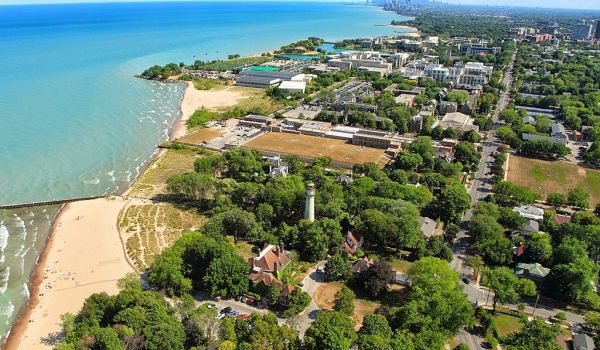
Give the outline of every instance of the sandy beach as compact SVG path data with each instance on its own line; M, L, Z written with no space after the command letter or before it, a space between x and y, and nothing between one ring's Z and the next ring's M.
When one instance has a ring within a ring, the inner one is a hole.
M174 123L171 135L172 140L179 138L185 135L187 131L187 122L196 110L200 108L205 108L209 110L213 110L225 107L233 106L243 99L247 97L244 93L234 86L230 86L225 88L214 88L210 90L198 90L194 88L193 83L188 82L181 102L181 117Z
M117 227L117 221L119 213L126 203L120 196L84 201L73 202L66 205L57 218L47 245L37 266L31 281L31 299L27 308L13 327L11 334L5 345L5 349L52 349L52 337L60 333L60 315L68 312L77 314L85 299L94 293L105 292L112 294L117 292L116 280L133 271L126 258Z

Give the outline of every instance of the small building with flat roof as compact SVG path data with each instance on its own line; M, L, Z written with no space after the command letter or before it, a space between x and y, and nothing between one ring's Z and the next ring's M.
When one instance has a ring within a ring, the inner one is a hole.
M395 102L399 104L403 104L407 106L408 108L412 108L416 97L416 95L410 94L400 94L399 96L395 97Z
M353 135L352 140L352 144L357 145L368 147L387 149L395 145L395 148L399 147L399 143L394 140L394 134L389 132L372 130L366 130L362 129Z
M305 91L306 86L306 82L302 81L282 81L280 85L277 87L281 90L286 91L290 93L304 93Z

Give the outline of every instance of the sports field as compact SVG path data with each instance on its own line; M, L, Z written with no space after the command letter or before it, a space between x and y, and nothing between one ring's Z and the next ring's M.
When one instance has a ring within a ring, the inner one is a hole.
M559 161L547 161L510 155L509 162L508 181L525 186L545 196L550 193L555 192L567 193L571 189L579 185L583 186L591 195L591 201L592 206L600 202L600 171L582 167L572 163Z
M293 155L303 158L312 159L325 156L330 157L334 162L346 164L350 165L370 162L375 163L383 167L389 160L384 154L384 150L375 148L356 146L341 140L313 136L285 133L269 132L252 140L244 145L244 147L265 151L283 154L284 155Z

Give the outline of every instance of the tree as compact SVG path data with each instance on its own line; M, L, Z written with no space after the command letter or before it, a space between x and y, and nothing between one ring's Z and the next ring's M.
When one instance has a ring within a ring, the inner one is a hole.
M381 336L385 338L392 338L393 332L387 321L385 317L377 314L369 314L364 317L362 326L359 332L361 334L376 335Z
M207 286L212 297L220 296L221 297L242 295L248 288L248 278L249 268L247 262L240 256L233 254L226 254L213 260L210 264L203 279L204 284Z
M564 264L569 264L575 261L580 258L584 257L588 257L587 244L572 236L567 236L562 239L560 244L554 249L553 256L553 260L555 265Z
M166 292L169 295L180 295L190 293L192 289L192 282L182 274L182 269L183 261L180 254L173 249L166 249L158 256L152 264L150 270L148 277L150 284L155 287Z
M378 260L367 269L361 272L360 277L363 283L363 286L366 292L373 297L377 297L381 295L385 292L387 292L389 284L393 281L395 274L390 265L384 261Z
M532 262L539 263L543 265L547 265L550 262L552 254L552 247L549 235L545 234L534 233L526 240L525 249L522 259L527 262Z
M434 151L433 146L433 142L431 138L426 136L421 136L407 146L407 150L412 153L416 153L420 155L424 159L429 158L433 158Z
M111 328L92 328L92 335L94 338L95 344L94 348L102 349L119 350L124 349L118 336L117 332Z
M463 291L463 287L459 282L459 274L451 269L446 261L435 258L427 257L419 260L410 267L408 274L412 282L412 289L407 301L392 318L394 323L398 325L400 329L416 336L413 341L416 349L434 349L443 347L446 339L454 335L465 326L472 326L475 320L472 306Z
M563 348L556 343L556 338L559 332L559 328L558 325L548 326L544 320L538 317L530 322L526 323L522 330L509 336L505 341L508 350L531 350L535 349L556 350L562 349Z
M279 326L276 318L271 312L263 315L255 313L250 317L249 322L238 318L236 322L236 332L238 336L238 349L267 350L300 350L300 343L298 337L298 331L292 329L286 325ZM249 344L249 347L240 347L240 340Z
M478 143L481 139L481 138L480 134L473 130L469 130L463 135L462 140L465 141L472 143Z
M324 269L326 281L344 281L351 277L352 270L350 265L346 258L341 254L337 253L330 258L325 265Z
M345 314L340 312L321 312L307 330L304 337L305 347L308 350L328 350L332 349L345 350L349 350L351 346L357 338L357 334L354 331L354 321Z
M466 168L471 169L476 169L478 165L481 158L481 154L477 149L472 143L466 141L462 141L456 146L454 159L459 162L463 164Z
M256 220L254 214L240 209L235 208L227 211L222 214L222 224L225 231L224 233L232 235L236 244L240 238L248 238L251 234L257 227Z
M329 239L324 233L317 221L313 222L310 222L306 220L301 220L297 226L298 228L298 240L296 245L302 260L312 262L319 261L325 257L329 243Z
M567 201L569 205L575 207L583 209L589 208L589 203L590 195L582 186L577 186L569 191L567 197Z
M395 165L397 169L408 170L414 170L418 167L423 163L423 159L420 154L408 152L402 152L396 157Z
M562 301L571 302L584 300L593 289L593 282L597 276L598 272L598 268L593 261L586 257L580 257L570 263L557 265L553 267L544 282L544 286L547 294Z
M481 256L477 255L468 255L465 259L465 265L471 267L473 270L473 278L476 282L478 278L480 273L485 266L485 264Z
M375 244L382 249L385 249L389 243L390 237L393 236L397 229L396 225L394 223L394 218L388 215L387 215L376 209L368 209L361 212L355 219L355 225L356 231L362 235L367 242Z
M451 102L456 102L459 106L465 104L468 98L468 93L465 91L456 90L458 91L453 91L448 93L447 96L447 100Z
M495 313L498 301L502 304L514 303L518 301L521 295L525 295L530 296L535 295L536 289L535 285L532 281L525 279L520 279L514 274L512 270L506 267L499 267L488 270L484 275L484 284L488 286L494 293L493 306L493 312Z
M310 305L311 297L305 292L298 288L295 288L290 294L287 299L287 306L284 314L287 318L300 313L305 310L308 305Z
M558 192L554 192L547 195L547 204L556 208L559 208L566 204L566 199L564 194Z
M216 190L216 184L215 180L211 175L196 173L188 173L181 175L177 175L170 177L167 181L167 189L171 192L178 194L190 200L200 201L203 205L207 205L214 197Z
M354 312L354 300L356 296L354 292L345 286L335 294L334 305L334 310L337 311L342 312L350 316L352 316Z
M471 198L463 185L456 184L454 185L449 185L444 188L437 199L436 205L438 213L443 221L447 223L457 223L465 212L471 205Z
M526 204L530 204L541 198L539 194L534 192L523 186L515 185L514 183L506 181L502 181L494 186L494 197L497 204L504 206L516 206Z

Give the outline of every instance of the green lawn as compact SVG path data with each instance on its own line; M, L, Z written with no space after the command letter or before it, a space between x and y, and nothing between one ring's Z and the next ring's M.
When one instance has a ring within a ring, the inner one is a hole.
M386 259L385 261L389 263L393 269L401 272L405 272L409 269L412 264L412 262L407 261L394 258L390 259Z
M560 161L548 161L511 155L509 161L508 180L519 185L525 186L538 193L544 196L550 193L555 192L567 193L571 189L577 186L581 186L590 193L591 197L590 204L593 206L600 202L600 170L585 168L572 163Z
M523 328L523 324L520 322L520 318L513 316L504 314L500 314L495 317L496 323L497 328L499 336L504 337L513 333L519 331Z
M256 57L246 57L229 60L212 63L201 67L205 70L216 71L220 71L231 70L242 66L249 65L258 65L262 64L271 60L271 58L267 57L258 56Z

